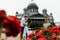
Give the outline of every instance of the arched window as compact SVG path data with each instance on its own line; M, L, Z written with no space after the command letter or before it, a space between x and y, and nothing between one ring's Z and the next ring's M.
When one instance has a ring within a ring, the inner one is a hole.
M31 9L31 12L33 12L33 9Z

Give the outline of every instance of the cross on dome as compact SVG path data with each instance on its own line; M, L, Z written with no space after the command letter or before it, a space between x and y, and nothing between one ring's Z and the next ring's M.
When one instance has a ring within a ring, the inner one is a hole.
M31 0L31 3L35 3L34 0Z
M30 0L33 2L35 0Z

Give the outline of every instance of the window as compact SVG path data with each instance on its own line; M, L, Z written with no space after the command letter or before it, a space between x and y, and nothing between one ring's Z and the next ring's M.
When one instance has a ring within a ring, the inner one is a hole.
M33 9L31 9L31 12L33 12Z

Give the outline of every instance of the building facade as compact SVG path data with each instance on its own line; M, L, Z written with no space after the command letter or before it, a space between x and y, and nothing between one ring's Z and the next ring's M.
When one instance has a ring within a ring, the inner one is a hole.
M47 10L48 9L43 9L41 14L40 12L39 14L38 8L39 10L39 8L36 3L32 2L27 6L27 7L23 9L24 11L23 15L22 13L20 13L16 12L16 16L19 20L20 19L24 16L28 16L29 18L29 22L45 22L46 19L47 21L48 22L54 22L54 19L52 13L49 14L51 15L48 15Z

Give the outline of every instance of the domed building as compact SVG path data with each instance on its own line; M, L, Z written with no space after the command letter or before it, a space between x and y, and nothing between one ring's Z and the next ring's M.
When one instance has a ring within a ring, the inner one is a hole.
M22 17L22 15L25 16L28 16L29 18L29 22L45 22L46 19L47 21L48 22L54 22L54 19L51 12L49 16L47 13L47 9L43 9L41 14L40 12L39 14L38 8L39 10L39 8L35 2L34 4L33 0L27 7L23 9L24 11L25 12L21 15L19 13L17 16L17 12L16 15L16 17L19 19L23 18ZM18 15L19 15L21 16L19 18Z

